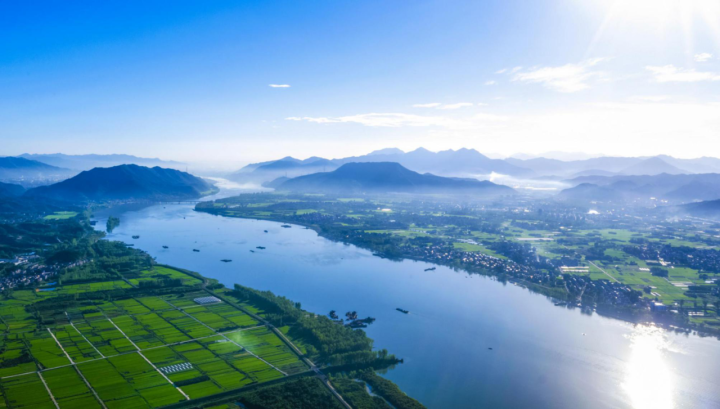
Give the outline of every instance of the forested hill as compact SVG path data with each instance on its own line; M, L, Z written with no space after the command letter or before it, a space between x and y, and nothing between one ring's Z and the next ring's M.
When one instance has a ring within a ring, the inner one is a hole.
M19 196L23 194L25 190L22 186L15 184L4 183L0 182L0 197L10 197Z
M25 195L34 198L46 198L59 201L72 202L126 200L171 200L195 198L218 191L213 185L202 179L185 172L176 170L157 167L150 168L134 165L121 165L108 168L97 168L83 172L73 178L48 186L40 187L28 190Z
M442 177L430 174L421 174L410 170L397 163L389 162L375 162L373 163L349 163L342 166L335 171L302 176L288 180L278 186L278 190L302 192L352 192L395 193L450 194L478 194L495 196L500 195L510 195L516 193L513 189L506 186L498 185L488 181Z

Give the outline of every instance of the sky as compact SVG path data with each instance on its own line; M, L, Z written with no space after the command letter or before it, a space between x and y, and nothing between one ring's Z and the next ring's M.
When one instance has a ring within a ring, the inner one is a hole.
M720 0L517 0L311 1L180 1L140 2L3 2L0 6L0 156L28 153L123 153L232 168L250 162L289 156L345 157L393 146L409 151L421 146L431 150L470 148L497 157L558 151L625 156L668 154L678 157L720 156Z

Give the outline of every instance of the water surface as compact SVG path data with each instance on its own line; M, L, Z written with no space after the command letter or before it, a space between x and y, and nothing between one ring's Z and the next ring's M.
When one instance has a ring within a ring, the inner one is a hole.
M121 223L108 238L131 243L164 263L192 270L231 286L235 283L280 294L302 303L302 308L317 313L357 311L360 316L378 318L367 330L378 348L385 348L406 361L384 375L430 408L633 408L637 409L720 408L720 340L681 335L554 306L547 298L515 286L502 284L490 278L458 272L442 266L433 271L423 271L434 265L413 261L395 262L373 256L369 251L319 238L315 232L295 225L289 229L281 228L279 223L218 217L194 211L191 204L166 204L137 209L115 209L95 212L102 227L108 214L120 217ZM395 310L399 307L411 311L406 315Z

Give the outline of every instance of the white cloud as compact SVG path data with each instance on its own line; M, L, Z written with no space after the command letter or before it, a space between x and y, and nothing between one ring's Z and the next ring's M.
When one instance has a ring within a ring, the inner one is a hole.
M438 109L447 110L452 110L461 108L466 107L473 106L473 103L456 103L452 104L447 104L437 107Z
M501 69L495 72L495 74L502 74L504 73L509 69L505 68L503 69Z
M462 103L445 104L439 103L434 103L416 104L412 107L419 108L434 108L444 110L452 110L470 106L473 106L473 103L462 102Z
M471 116L460 118L440 116L423 116L411 114L399 113L369 113L338 117L289 117L285 120L298 121L303 121L320 124L341 123L354 123L370 127L387 127L391 128L410 127L436 127L457 130L478 129L502 122L508 120L508 117L484 113L477 113Z
M630 101L637 102L662 102L670 100L670 96L664 95L657 95L655 96L634 96L630 98L629 97Z
M667 82L688 82L711 81L720 81L720 74L711 72L699 72L693 69L686 69L678 68L672 65L666 65L664 66L648 66L645 68L653 74L655 81L662 83Z
M365 126L374 127L425 127L432 126L451 127L459 125L458 121L449 118L432 116L422 116L410 114L398 113L369 113L355 115L331 118L327 117L289 117L288 120L301 121L305 121L317 123L357 123Z
M515 73L519 71L524 67L521 66L517 66L511 69L510 73Z
M487 81L483 84L487 86L495 85L497 82L493 80L489 80L491 81Z
M550 89L566 93L577 92L589 88L587 81L593 77L602 76L600 72L589 69L603 60L601 59L591 59L575 64L567 64L562 66L533 68L529 71L523 72L519 72L514 76L513 81L517 81L529 83L539 83Z
M694 60L697 62L705 62L709 60L713 57L713 55L709 53L702 53L698 54L695 54L694 56Z
M287 84L269 84L269 87L274 88L290 88L291 86Z

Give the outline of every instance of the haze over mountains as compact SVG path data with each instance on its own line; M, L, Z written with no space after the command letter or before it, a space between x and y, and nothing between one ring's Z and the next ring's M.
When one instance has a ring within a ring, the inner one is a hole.
M162 160L155 158L144 158L131 155L120 154L100 155L96 154L74 155L68 155L59 153L53 154L30 154L26 153L18 156L19 157L36 161L58 167L80 171L87 170L98 167L109 167L127 164L132 164L149 167L159 166L166 168L182 168L186 164L179 162Z
M97 168L83 172L67 180L48 186L43 186L28 190L25 197L50 199L55 201L76 202L127 200L150 200L154 201L177 200L197 198L217 191L215 187L205 180L181 171L157 167L149 168L136 165L121 165L116 167L104 168Z
M567 181L575 186L560 192L559 197L566 200L581 201L633 201L654 199L671 203L683 203L708 200L720 199L720 174L711 173L705 174L687 174L671 175L666 173L661 175L647 176L584 176Z
M268 182L282 176L291 178L306 174L333 170L346 163L357 162L396 162L411 170L423 173L427 172L442 176L465 177L488 179L497 174L526 179L548 177L560 180L589 175L611 176L616 175L646 175L700 173L711 173L720 172L720 159L713 158L679 159L664 155L652 157L601 157L570 161L543 158L521 159L514 158L500 159L492 159L473 149L464 149L433 152L420 148L410 152L404 152L396 148L387 148L359 156L336 159L329 159L314 157L303 160L287 157L278 160L252 164L230 174L228 178L234 181L259 183Z
M430 194L470 194L488 196L510 195L515 194L514 190L506 186L498 185L488 181L442 177L430 174L422 174L409 170L398 163L390 162L371 162L369 163L348 163L331 172L324 172L301 176L284 181L277 186L276 190L312 193L403 193Z
M28 187L52 183L63 180L76 174L77 172L29 159L18 157L0 157L0 182L16 184Z

